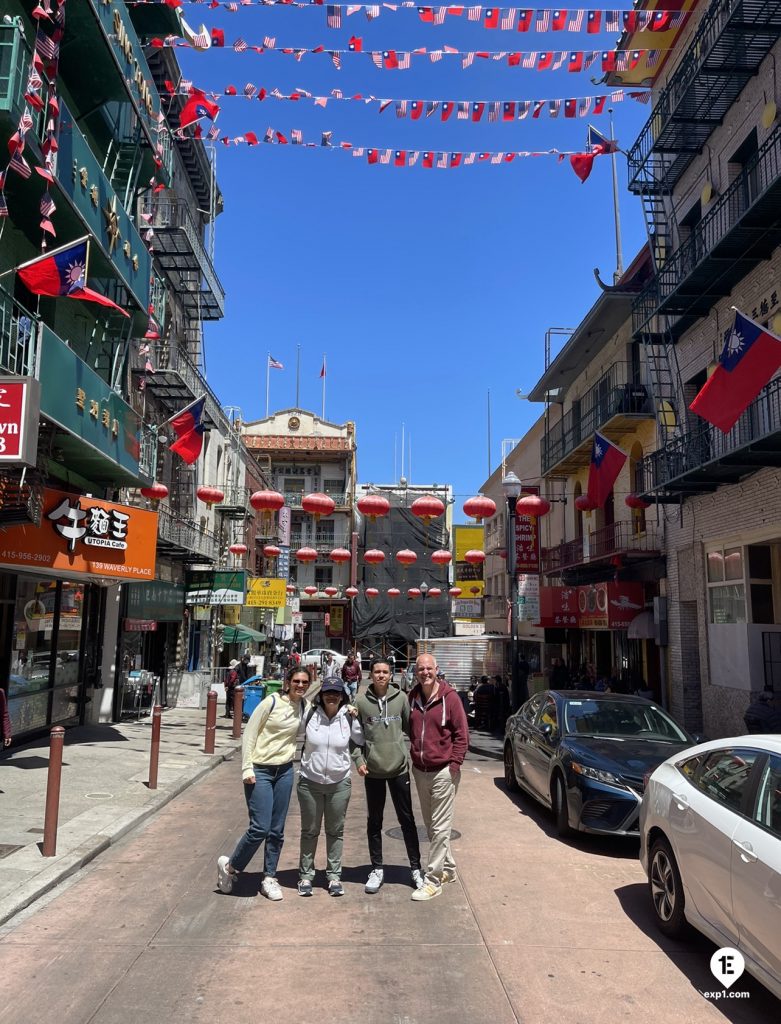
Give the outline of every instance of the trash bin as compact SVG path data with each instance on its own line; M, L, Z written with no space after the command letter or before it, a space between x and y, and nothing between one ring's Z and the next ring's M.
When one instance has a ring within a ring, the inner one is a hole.
M244 685L243 715L249 717L258 706L265 696L265 687L262 685Z
M266 681L266 694L278 693L281 691L282 685L282 680L274 679L270 679Z

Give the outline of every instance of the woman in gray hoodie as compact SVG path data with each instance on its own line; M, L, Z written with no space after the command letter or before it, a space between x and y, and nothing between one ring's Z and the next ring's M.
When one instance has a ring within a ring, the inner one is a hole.
M315 873L314 861L323 820L325 824L328 890L331 896L343 896L344 890L340 879L344 824L351 793L351 750L364 744L363 731L359 720L353 717L349 708L343 682L334 676L324 679L313 707L305 719L304 740L297 791L301 815L301 832L298 892L302 896L312 896Z

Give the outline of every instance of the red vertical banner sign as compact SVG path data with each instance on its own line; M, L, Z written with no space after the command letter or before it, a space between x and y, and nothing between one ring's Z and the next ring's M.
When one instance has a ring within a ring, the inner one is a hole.
M540 557L538 523L537 518L523 515L515 515L515 574L538 574L540 570ZM522 495L539 495L539 487L523 487Z

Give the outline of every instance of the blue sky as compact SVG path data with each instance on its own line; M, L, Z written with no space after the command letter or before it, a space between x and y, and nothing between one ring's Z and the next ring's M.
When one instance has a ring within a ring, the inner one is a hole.
M394 436L399 447L402 425L412 437L412 483L451 482L458 495L474 494L487 475L486 395L491 389L493 469L499 462L502 438L520 438L543 409L515 398L515 389L528 390L542 373L544 334L549 326L576 326L598 295L593 267L610 281L615 262L610 160L597 159L591 178L582 185L567 164L550 157L444 170L373 165L342 151L282 146L217 146L217 170L226 208L217 221L215 265L226 290L226 317L206 328L207 379L225 404L240 406L245 420L264 416L266 353L285 363L285 371L271 371L271 409L294 406L296 350L301 345L301 406L321 412L321 361L327 357L326 417L357 422L359 481L390 481L394 474ZM320 95L334 88L389 98L470 100L560 98L606 92L590 80L601 73L535 72L481 59L464 71L457 56L434 63L415 57L409 71L377 71L368 56L346 55L338 72L327 55L237 54L227 48L237 35L254 44L275 35L278 46L345 48L351 35L362 36L364 50L457 47L461 49L586 49L615 46L615 37L490 31L459 17L439 27L422 24L414 11L385 12L370 24L362 12L344 19L341 30L327 29L324 8L247 7L236 14L186 4L187 22L225 29L226 49L199 54L178 50L185 74L206 91L253 84L288 93L299 86ZM323 129L358 146L453 151L575 149L584 147L588 119L543 118L495 124L425 118L416 122L358 103L330 102L324 111L312 104L225 97L217 124L228 135L300 128L306 141L319 141ZM618 158L625 265L646 239L640 206L626 191L626 160ZM632 144L650 109L628 99L614 106L616 136L623 148ZM607 135L605 114L591 121Z

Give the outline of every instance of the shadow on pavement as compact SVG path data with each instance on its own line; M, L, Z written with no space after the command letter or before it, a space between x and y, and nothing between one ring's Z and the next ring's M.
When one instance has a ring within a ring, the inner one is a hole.
M25 770L38 770L47 768L49 763L48 757L34 756L19 757L12 759L4 759L0 763L7 768L13 768ZM64 761L62 763L63 767L69 767L68 763Z
M724 986L712 975L709 965L711 957L718 947L694 928L688 927L683 938L676 940L665 937L656 926L646 883L634 883L615 890L621 909L639 929L655 943L658 948L698 992L721 992ZM702 998L717 1008L726 1020L739 1024L763 1024L781 1018L781 1003L746 971L732 988L732 992L749 992L749 998L716 1000Z

